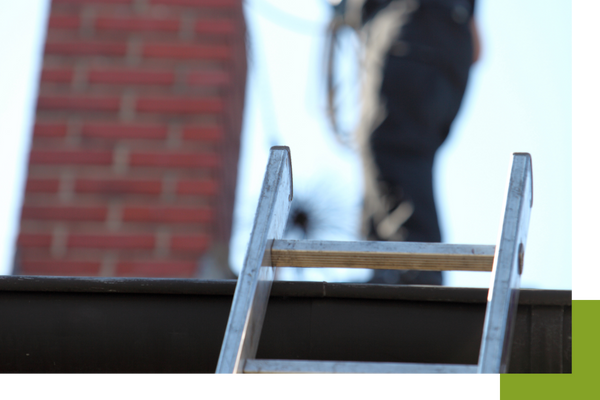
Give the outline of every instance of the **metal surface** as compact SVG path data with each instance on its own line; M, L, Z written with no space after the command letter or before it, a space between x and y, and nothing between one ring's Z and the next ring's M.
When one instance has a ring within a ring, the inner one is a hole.
M281 360L255 362L261 332L276 266L361 268L489 271L491 262L492 283L489 291L478 362L476 371L480 373L507 372L518 302L520 277L523 269L528 226L533 197L531 159L529 154L515 152L508 184L508 192L502 225L497 246L483 246L416 243L299 241L280 240L287 221L292 195L291 159L288 148L272 148L246 258L236 289L217 369L217 373L231 373L293 370L297 366L305 372L362 372L358 364L341 364L337 361L321 363L287 363ZM439 365L427 370L422 366L413 365L417 370L411 370L409 366L395 366L394 372L474 372L473 367L448 366L443 371ZM329 360L342 360L330 356Z
M531 158L529 154L523 153L514 153L508 187L508 191L503 220L493 265L492 280L489 293L478 366L480 373L506 373L509 362L511 344L518 303L520 280L520 273L522 268L533 195Z
M289 148L276 146L272 148L267 166L247 253L242 270L239 276L216 372L221 373L240 373L246 359L253 358L256 354L275 270L271 265L261 266L265 252L271 240L281 238L287 221L292 198L291 158Z
M411 363L395 363L379 362L375 363L363 362L316 361L300 360L247 360L244 370L245 373L468 373L473 374L477 372L477 365L470 365L436 364Z
M263 265L271 264L277 267L320 267L390 269L486 271L492 271L493 260L495 249L494 245L458 245L438 243L394 242L361 241L357 242L305 240L275 240L271 248L270 257L266 256Z

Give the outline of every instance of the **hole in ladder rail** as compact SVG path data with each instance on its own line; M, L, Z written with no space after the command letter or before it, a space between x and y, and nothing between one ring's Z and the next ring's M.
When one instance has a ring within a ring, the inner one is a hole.
M522 241L519 246L518 257L518 267L519 275L522 275L523 270L524 258L524 247Z

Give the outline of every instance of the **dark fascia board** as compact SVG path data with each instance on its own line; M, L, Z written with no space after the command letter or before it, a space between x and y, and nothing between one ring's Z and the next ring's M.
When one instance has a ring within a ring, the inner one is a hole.
M122 278L76 277L18 276L0 276L0 292L7 291L116 293L208 295L233 296L236 280L212 280L161 278ZM290 282L278 281L273 284L271 295L278 297L312 297L371 299L473 303L486 303L488 290L484 288L463 288L417 285L396 285L312 282ZM572 295L571 290L555 290L521 289L518 304L531 305L547 305L570 306Z

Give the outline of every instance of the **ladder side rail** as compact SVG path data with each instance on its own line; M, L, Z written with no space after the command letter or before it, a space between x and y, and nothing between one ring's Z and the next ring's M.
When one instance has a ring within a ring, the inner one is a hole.
M521 275L533 197L533 185L531 157L528 153L514 153L503 220L493 265L491 282L487 305L478 365L478 373L505 373L508 367L518 301Z
M244 264L238 279L216 371L216 373L242 373L246 359L255 358L275 271L272 265L261 266L264 254L269 254L271 240L281 238L285 228L293 195L293 188L290 149L286 146L273 146L271 150L262 187L257 210Z

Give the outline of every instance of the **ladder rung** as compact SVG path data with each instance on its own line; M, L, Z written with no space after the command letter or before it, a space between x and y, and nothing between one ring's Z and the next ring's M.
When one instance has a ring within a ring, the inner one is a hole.
M286 360L247 359L244 369L244 373L468 373L472 374L477 373L477 365L441 364L411 363L371 362L352 362L330 361Z
M344 268L397 269L434 270L491 271L495 249L495 245L460 245L440 243L392 242L361 241L351 242L303 240L274 240L270 249L271 264L266 253L262 265L271 265L277 267L311 267ZM269 252L268 245L265 253Z

